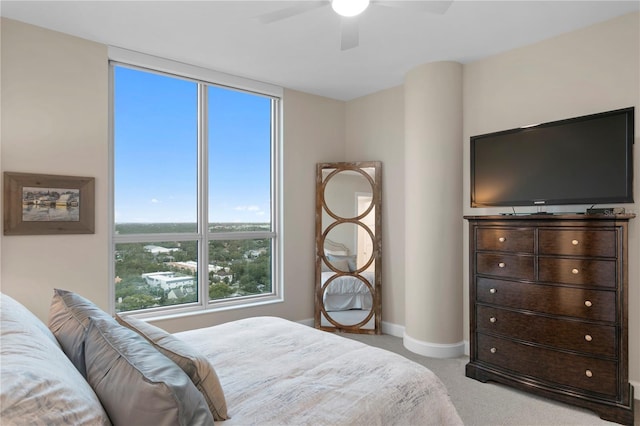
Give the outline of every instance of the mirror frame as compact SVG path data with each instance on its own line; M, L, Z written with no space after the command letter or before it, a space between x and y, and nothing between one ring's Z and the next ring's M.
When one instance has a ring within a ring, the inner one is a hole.
M381 216L382 208L381 197L382 193L381 184L382 163L378 161L368 161L366 162L349 162L317 163L316 168L316 254L315 277L315 305L314 322L315 328L327 331L337 331L364 334L381 334L381 309L382 301L381 297L382 279L382 243ZM362 280L369 288L372 294L372 307L365 319L355 324L341 324L329 315L325 309L323 301L323 295L327 286L342 276L351 276ZM373 250L371 257L363 267L352 272L343 271L333 267L326 257L324 247L327 234L339 224L352 224L363 227L372 238ZM372 201L370 206L360 215L350 218L341 217L334 213L327 205L325 198L326 185L334 175L346 171L351 171L362 174L371 183L372 195ZM374 282L372 286L360 273L369 267L373 262L374 268ZM323 263L336 273L323 284L322 280L322 269ZM368 215L374 211L374 230L360 220ZM371 168L375 171L373 177L362 169ZM372 320L374 324L374 328L362 328ZM323 214L330 219L328 223L322 224ZM323 171L332 170L323 180ZM332 325L322 325L322 318Z

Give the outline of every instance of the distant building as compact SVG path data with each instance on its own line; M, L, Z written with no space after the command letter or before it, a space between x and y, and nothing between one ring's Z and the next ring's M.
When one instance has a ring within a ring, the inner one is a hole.
M184 287L185 286L195 286L195 277L192 276L180 275L174 272L166 271L168 272L160 272L146 273L142 274L142 277L149 286L160 287L164 290L170 290Z
M183 261L179 262L169 262L169 265L178 268L185 269L189 270L194 273L197 271L197 262L193 261ZM222 270L228 272L229 268L221 266L214 265L208 264L208 272L218 272Z
M186 295L184 291L178 288L174 289L173 289L168 292L167 297L170 300L180 299Z
M145 247L144 245L144 250L154 255L155 256L159 254L165 254L170 253L182 250L179 248L167 248L159 246L153 245L146 245Z
M243 255L247 259L253 259L257 258L261 255L263 255L267 253L267 249L265 248L262 248L258 249L250 250Z

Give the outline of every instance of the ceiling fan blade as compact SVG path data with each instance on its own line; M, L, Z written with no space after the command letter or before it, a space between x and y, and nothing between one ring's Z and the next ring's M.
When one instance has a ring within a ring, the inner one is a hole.
M321 0L317 1L308 1L298 2L298 4L261 15L254 17L259 23L267 24L289 18L330 4L330 2L326 0Z
M357 47L359 44L359 34L358 21L357 17L342 17L341 22L341 50L348 50Z
M417 12L424 12L436 14L444 14L449 8L453 2L453 0L425 0L427 1L419 0L410 1L396 0L381 0L377 1L373 0L372 4L388 7L402 8Z

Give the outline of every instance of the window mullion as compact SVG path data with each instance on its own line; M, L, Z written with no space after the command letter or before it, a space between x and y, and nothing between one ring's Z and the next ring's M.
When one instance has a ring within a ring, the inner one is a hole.
M208 267L209 260L208 245L208 146L208 90L206 84L198 84L198 197L198 289L203 308L206 308L209 302L208 279L209 274Z
M283 151L281 132L283 126L281 113L282 107L280 98L272 98L271 103L271 193L272 198L271 207L271 230L274 235L271 242L273 260L272 263L272 293L281 297L283 293L283 284L282 279L284 268L284 259L283 240L282 235L283 231L282 214L283 208L280 197L283 190L283 181L281 173L281 154Z

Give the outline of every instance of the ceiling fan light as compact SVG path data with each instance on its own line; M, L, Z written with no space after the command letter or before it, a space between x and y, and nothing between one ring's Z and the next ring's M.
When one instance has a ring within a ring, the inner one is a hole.
M333 10L337 13L342 16L349 17L355 16L363 12L368 6L370 1L368 0L332 0L331 3Z

